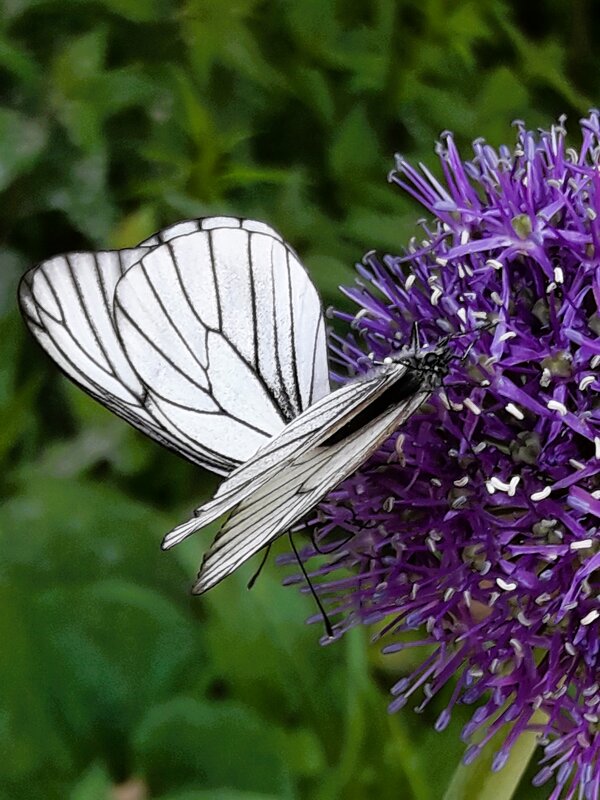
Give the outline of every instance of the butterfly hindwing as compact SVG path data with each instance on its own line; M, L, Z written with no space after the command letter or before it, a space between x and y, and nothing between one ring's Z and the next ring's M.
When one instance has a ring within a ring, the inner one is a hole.
M178 222L131 250L72 254L48 260L26 274L20 289L21 309L33 334L66 374L100 402L149 435L193 461L225 474L249 457L306 406L329 391L324 324L318 295L296 256L276 232L261 222L220 217Z
M30 329L38 341L66 375L97 400L151 437L194 460L194 454L183 441L173 440L147 410L144 402L145 390L125 356L113 323L113 300L115 287L124 273L145 251L141 249L92 253L75 253L50 259L27 273L21 283L19 293L21 309Z

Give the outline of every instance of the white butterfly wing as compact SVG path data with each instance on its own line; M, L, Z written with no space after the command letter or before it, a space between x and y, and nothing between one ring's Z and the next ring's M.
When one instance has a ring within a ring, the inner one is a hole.
M266 234L283 243L282 237L274 229L262 222L254 220L223 216L209 217L179 221L167 227L140 243L140 247L154 246L171 240L177 237L201 230L228 229L240 228L244 230Z
M197 460L186 442L173 439L149 413L145 407L145 390L123 352L113 321L113 300L116 283L145 250L132 249L120 251L92 253L74 253L49 259L27 273L22 280L19 291L20 305L27 324L38 341L65 374L97 400L156 440L179 451L192 460Z
M115 301L116 326L128 357L148 392L147 403L180 435L188 434L212 451L240 461L248 459L307 405L328 390L324 327L318 295L289 247L269 234L242 229L218 228L190 233L153 248L132 267L118 284Z
M274 475L287 469L287 465L304 453L322 443L380 396L392 385L402 378L407 369L403 364L395 363L369 377L347 384L319 400L298 416L250 458L231 473L221 484L213 499L195 511L195 515L191 519L175 528L163 539L163 548L168 549L211 522L255 492Z
M278 470L254 492L241 502L219 533L203 561L193 593L203 593L227 576L263 547L288 530L313 508L336 486L358 468L392 432L415 412L431 392L419 392L385 412L358 432L332 445L312 448L288 462L283 469Z
M251 455L303 407L329 390L324 327L318 295L293 252L272 229L258 222L228 218L211 218L176 223L132 250L92 254L84 253L61 256L42 263L27 274L20 287L21 308L32 332L65 373L98 400L149 435L196 462L224 474ZM139 261L157 250L153 258L142 266ZM121 281L119 305L115 309L115 294ZM283 307L276 317L275 303ZM115 323L115 313L119 314L119 329Z

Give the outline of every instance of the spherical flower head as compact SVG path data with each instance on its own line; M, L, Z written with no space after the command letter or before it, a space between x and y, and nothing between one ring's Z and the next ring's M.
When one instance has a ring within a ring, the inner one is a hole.
M439 730L446 726L456 701L477 706L464 732L466 741L478 730L478 743L465 751L468 763L501 727L508 733L493 768L501 768L514 741L526 727L537 726L546 749L536 783L554 779L552 798L600 797L600 692L597 682L600 664L600 178L600 115L595 111L582 121L580 147L567 147L563 118L549 131L534 133L516 122L516 146L495 149L482 140L474 141L471 160L462 161L451 134L444 133L437 149L443 175L439 181L423 164L416 168L399 156L389 180L424 206L429 220L401 256L367 254L358 269L361 279L346 293L361 309L353 316L337 313L351 330L333 343L340 379L369 369L373 361L392 355L408 341L413 323L419 321L423 346L464 331L450 342L456 349L444 385L357 474L336 489L320 508L314 549L330 553L314 573L323 577L319 590L335 620L338 635L353 625L376 623L387 652L421 644L430 646L420 668L393 687L392 711L418 696L421 708L452 678L457 678L449 705L436 722Z

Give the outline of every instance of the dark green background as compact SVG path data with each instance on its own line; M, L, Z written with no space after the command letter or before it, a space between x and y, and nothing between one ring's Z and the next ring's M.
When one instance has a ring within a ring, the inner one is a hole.
M0 536L0 800L42 798L144 800L266 800L275 798L437 800L460 758L459 729L464 713L440 736L431 729L439 704L423 715L386 713L388 687L416 662L381 656L360 630L329 649L317 645L320 629L303 625L313 606L294 589L279 586L283 572L271 564L251 594L244 590L245 575L231 578L203 599L191 599L187 591L211 531L166 555L158 549L161 536L213 490L217 481L140 436L66 382L28 337L14 307L19 274L38 260L64 250L131 245L163 225L183 217L227 213L258 217L277 227L302 255L328 303L341 303L336 286L352 280L352 265L367 248L399 251L422 212L385 182L395 150L434 166L433 143L441 129L453 129L462 145L483 134L494 143L512 140L511 119L524 117L533 128L568 112L571 125L600 98L600 52L594 3L413 0L236 0L112 0L57 2L6 0L0 5L0 352L0 477L3 500ZM546 797L524 784L519 797Z

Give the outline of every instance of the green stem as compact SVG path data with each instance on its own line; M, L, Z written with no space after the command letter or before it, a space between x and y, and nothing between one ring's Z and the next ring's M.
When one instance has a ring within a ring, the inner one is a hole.
M508 761L500 771L492 773L491 766L494 755L501 745L508 731L504 727L486 746L475 762L469 766L459 765L454 773L443 800L491 800L510 800L514 794L537 746L537 733L530 731L523 732L512 747ZM542 724L545 716L538 711L532 718L532 724Z
M365 639L362 629L355 628L345 635L347 678L346 717L344 732L344 740L341 748L337 765L322 782L315 796L317 800L333 800L344 796L346 788L356 774L357 767L360 763L360 755L366 728L365 719L365 696L368 690L368 668Z

